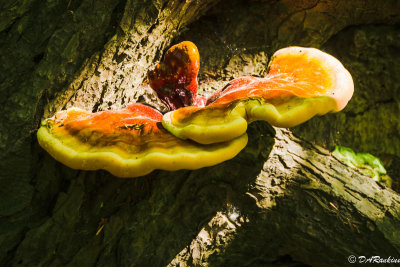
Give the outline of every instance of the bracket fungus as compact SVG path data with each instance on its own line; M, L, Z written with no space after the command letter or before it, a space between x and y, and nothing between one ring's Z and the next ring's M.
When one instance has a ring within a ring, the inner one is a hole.
M275 53L268 67L269 71L265 78L244 77L233 80L206 100L197 94L197 76L200 65L200 57L196 47L193 43L186 41L171 47L165 55L163 61L148 73L150 86L155 90L160 99L166 102L171 111L164 115L149 106L135 103L121 110L111 110L94 113L74 108L57 113L54 117L43 121L37 133L39 144L57 160L74 169L91 170L104 169L118 177L135 177L145 175L156 169L167 170L196 169L217 164L232 158L246 146L248 138L246 132L248 123L258 120L264 120L276 127L291 127L299 124L314 116L342 110L353 95L353 82L350 74L337 59L319 50L311 48L291 47L282 49Z
M205 106L205 98L197 94L198 87L197 78L200 66L200 56L196 45L189 41L185 41L171 47L166 53L162 62L156 66L154 70L148 72L148 77L151 88L157 93L158 97L167 103L172 111L181 107L196 105L195 106Z
M170 171L182 169L196 169L217 164L233 157L243 149L247 143L247 133L231 141L208 145L204 145L180 139L167 132L161 125L162 114L150 107L140 104L131 104L127 108L116 111L106 111L94 113L75 108L57 113L55 117L44 121L37 134L39 143L49 154L62 163L74 169L91 170L104 169L119 177L135 177L145 175L156 169L168 170Z
M351 75L336 58L315 48L289 47L277 51L273 56L268 66L268 74L265 78L251 77L244 77L232 80L229 84L208 98L206 107L185 107L165 114L162 121L164 127L176 136L183 139L190 139L203 144L208 144L226 141L237 137L246 132L248 123L258 120L263 120L277 127L293 127L302 123L317 115L323 115L330 112L337 112L343 109L352 96L354 89L353 81Z

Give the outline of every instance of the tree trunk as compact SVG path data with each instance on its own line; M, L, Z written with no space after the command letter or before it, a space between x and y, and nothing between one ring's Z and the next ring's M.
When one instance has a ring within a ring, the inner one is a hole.
M375 256L400 258L400 198L398 194L338 161L327 150L338 144L383 156L393 180L400 177L400 137L399 133L400 85L400 1L344 1L246 0L197 1L151 0L133 1L60 0L50 1L27 0L0 4L1 104L0 149L0 264L28 266L207 266L313 265L317 266L346 265L350 255L370 257ZM292 45L311 46L327 51L340 59L353 75L356 90L353 99L342 113L315 118L291 131L273 128L262 122L252 123L249 128L249 145L234 159L215 166L193 171L184 170L175 172L157 171L143 177L132 179L119 179L104 171L83 171L73 170L55 161L37 145L36 133L41 119L49 117L59 110L73 106L95 111L120 108L134 102L144 102L165 112L165 106L146 84L146 72L157 64L168 46L183 40L191 40L198 46L201 56L200 93L205 95L224 86L228 80L245 75L265 75L269 56L279 48Z

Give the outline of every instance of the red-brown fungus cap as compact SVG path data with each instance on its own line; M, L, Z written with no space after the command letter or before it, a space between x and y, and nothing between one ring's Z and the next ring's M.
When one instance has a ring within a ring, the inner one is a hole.
M145 175L156 169L168 170L189 169L196 169L217 164L233 157L243 149L247 142L247 135L245 134L231 141L210 145L203 145L177 138L165 130L161 125L162 114L150 107L140 104L133 104L124 109L116 111L107 111L92 113L79 109L72 109L60 112L53 118L44 121L37 135L39 144L57 160L74 169L91 170L104 169L118 177L135 177Z
M268 73L265 78L249 77L244 77L233 80L226 86L212 95L208 100L206 108L187 107L165 114L163 118L163 126L176 136L183 139L191 139L197 142L205 144L226 141L241 135L246 131L248 122L259 120L264 120L277 127L292 127L302 123L316 115L323 115L329 112L337 112L343 109L353 94L354 87L351 75L337 59L330 55L314 48L288 47L278 51L273 55L268 68Z
M197 103L197 92L198 88L197 77L200 66L200 57L197 47L191 41L185 41L171 47L166 53L162 62L156 66L154 70L148 72L148 75L150 86L157 92L158 96L168 104L172 110L185 106L189 106Z

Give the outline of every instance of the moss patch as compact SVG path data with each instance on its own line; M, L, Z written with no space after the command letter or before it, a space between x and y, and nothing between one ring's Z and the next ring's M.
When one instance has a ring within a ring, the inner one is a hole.
M391 188L392 182L391 178L387 174L386 170L383 165L380 159L368 153L356 153L350 148L345 147L341 146L336 146L332 154L337 158L344 162L347 165L358 169L364 174L374 179L374 180L382 183Z

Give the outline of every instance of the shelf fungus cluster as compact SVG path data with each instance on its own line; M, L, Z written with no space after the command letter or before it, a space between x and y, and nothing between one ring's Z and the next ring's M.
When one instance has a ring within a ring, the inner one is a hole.
M182 169L196 169L217 164L233 157L243 149L247 143L247 135L243 134L239 137L228 141L205 146L191 141L181 140L168 132L160 125L163 115L151 107L140 104L131 104L127 108L117 111L107 111L92 113L79 109L72 109L58 113L53 119L46 120L38 132L38 138L40 145L52 155L55 159L72 168L76 169L91 170L104 169L119 177L133 177L145 175L156 169L160 169L172 171Z
M171 111L163 115L151 107L141 104L132 104L121 110L111 110L94 113L79 109L71 109L59 112L52 118L43 121L38 133L39 144L57 160L74 169L93 170L104 169L119 177L137 177L147 174L156 169L172 171L182 169L196 169L217 164L232 158L238 154L247 144L247 125L253 121L263 120L277 127L293 127L306 121L314 116L342 110L350 99L354 89L351 75L336 58L314 48L290 47L279 50L273 56L269 64L267 76L263 78L253 77L244 77L233 80L207 99L197 94L198 85L197 76L200 65L200 57L196 47L192 42L185 41L170 48L165 55L163 61L148 73L150 85L161 99L169 106Z

